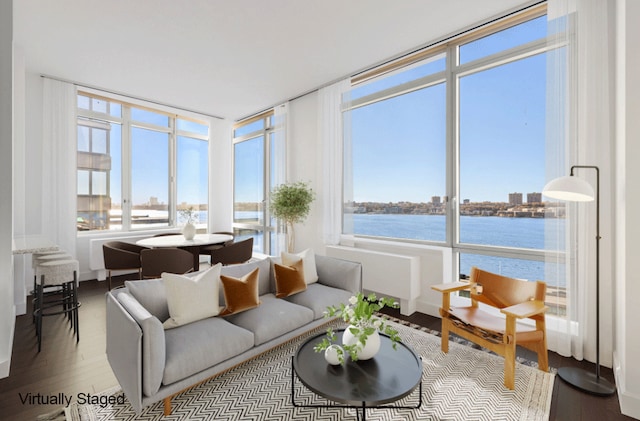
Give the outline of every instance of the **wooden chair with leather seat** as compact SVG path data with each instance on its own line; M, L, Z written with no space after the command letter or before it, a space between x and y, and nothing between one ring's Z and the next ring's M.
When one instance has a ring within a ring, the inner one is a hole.
M121 241L112 241L107 243L103 244L103 255L105 268L108 272L108 289L111 290L111 272L114 270L137 270L138 272L139 279L142 279L141 268L141 263L140 252L148 248Z
M443 294L442 306L440 312L442 319L442 331L441 348L443 352L448 353L449 333L453 333L492 351L504 357L504 386L513 391L515 385L515 368L516 344L536 352L538 360L538 369L548 372L548 358L545 313L548 308L545 304L546 284L540 281L532 282L506 277L472 267L471 271L470 282L457 282L431 286ZM450 294L458 291L468 291L471 299L470 305L452 307ZM497 308L499 312L491 312L490 307ZM529 318L529 324L522 321Z
M142 278L147 279L159 278L163 272L182 274L194 271L193 255L191 252L181 249L168 247L166 248L157 248L144 250L141 252Z
M218 249L214 249L209 252L211 257L210 265L214 265L218 263L222 263L222 265L226 265L243 263L251 259L253 254L253 237L240 241L232 243Z

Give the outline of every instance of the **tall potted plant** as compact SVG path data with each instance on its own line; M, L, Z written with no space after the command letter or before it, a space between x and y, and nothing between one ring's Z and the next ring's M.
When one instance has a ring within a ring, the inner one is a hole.
M294 224L303 222L310 212L310 206L315 198L315 194L306 182L296 182L294 183L281 184L271 191L270 210L274 217L285 222L288 237L287 248L290 253L294 252L295 235L294 232Z

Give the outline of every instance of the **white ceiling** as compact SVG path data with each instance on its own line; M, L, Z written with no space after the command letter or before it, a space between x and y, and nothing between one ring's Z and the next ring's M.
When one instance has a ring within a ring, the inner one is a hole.
M27 71L51 76L98 88L235 120L267 108L447 35L530 1L525 0L200 0L14 0L14 42L24 55Z

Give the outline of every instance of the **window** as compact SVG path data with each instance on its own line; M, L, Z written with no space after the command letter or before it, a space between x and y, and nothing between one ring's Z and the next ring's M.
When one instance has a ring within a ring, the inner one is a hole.
M178 225L183 223L177 215L179 210L193 208L197 213L200 224L206 224L208 205L208 124L146 108L142 108L102 98L98 98L86 93L78 93L78 149L78 211L77 226L79 231L120 230L143 229Z
M278 184L277 167L283 165L279 160L276 150L276 144L273 112L268 112L258 117L237 125L234 132L234 233L238 239L254 237L254 251L269 254L278 253L281 243L284 244L284 236L276 220L270 216L268 207L269 199L269 192Z
M392 71L389 65L353 80L354 88L343 100L345 119L350 122L345 135L345 183L344 232L362 237L379 237L452 247L455 257L455 273L465 276L474 265L509 276L533 280L544 279L545 233L545 223L563 225L563 219L548 220L540 193L545 181L546 64L548 51L562 47L548 43L544 8L537 7L505 23L499 22L494 30L485 28L444 45L417 53L415 61L405 56Z

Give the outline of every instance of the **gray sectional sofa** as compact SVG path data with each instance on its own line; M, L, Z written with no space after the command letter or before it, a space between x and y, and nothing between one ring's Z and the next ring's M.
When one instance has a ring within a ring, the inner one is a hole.
M107 357L114 373L131 405L138 413L145 407L163 399L165 414L170 413L172 396L221 372L286 341L327 322L323 314L327 306L346 303L351 295L361 290L362 282L361 264L315 254L318 282L309 284L306 290L283 299L275 297L274 262L279 263L279 258L267 258L243 264L222 267L222 275L240 277L259 267L259 292L261 303L258 307L234 315L211 317L168 330L163 329L162 322L169 317L166 293L162 279L126 282L124 287L109 291L106 297L107 327ZM220 294L220 305L224 305L224 295Z

